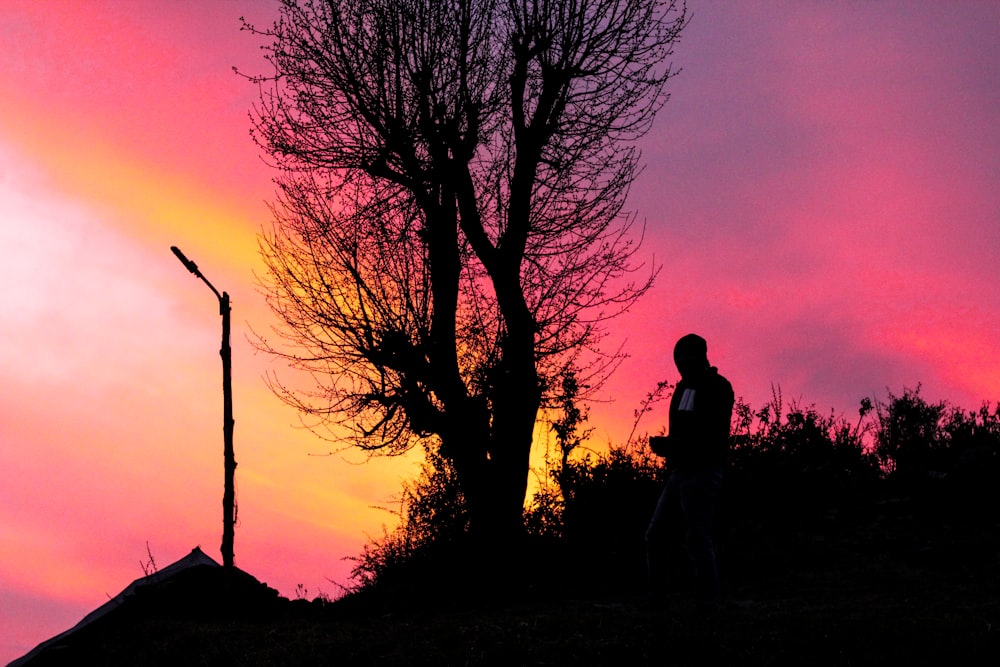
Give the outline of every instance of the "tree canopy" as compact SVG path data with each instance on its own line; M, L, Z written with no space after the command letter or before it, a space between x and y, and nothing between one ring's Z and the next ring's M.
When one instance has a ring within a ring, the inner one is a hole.
M280 395L323 425L336 426L362 448L396 452L432 436L456 471L475 526L519 525L533 432L540 407L557 400L568 375L585 374L582 384L594 384L613 366L614 354L601 356L602 323L633 303L652 284L653 267L636 278L639 231L624 203L641 166L636 143L666 100L672 50L687 19L684 5L656 0L283 0L280 19L268 29L247 28L272 39L265 53L275 72L255 79L262 89L253 113L255 138L278 172L273 224L260 243L268 271L262 281L281 323L278 340L263 345L314 376L316 387L302 392L274 384Z

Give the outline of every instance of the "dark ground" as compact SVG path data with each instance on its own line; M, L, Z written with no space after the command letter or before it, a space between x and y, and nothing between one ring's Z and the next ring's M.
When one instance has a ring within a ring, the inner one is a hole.
M684 600L663 608L649 609L642 598L566 599L508 604L495 609L441 610L434 613L389 613L299 621L291 620L260 626L249 624L186 629L154 650L162 657L148 664L175 664L173 655L189 664L523 665L774 664L854 665L914 664L995 665L1000 653L999 615L995 578L988 589L975 582L928 581L925 573L911 568L892 568L892 573L876 566L846 582L842 573L805 575L738 592L747 596L717 612L706 614ZM201 646L198 659L189 662L190 653L177 654L180 637L184 644Z
M243 609L238 620L222 620L214 613L193 620L176 610L165 613L132 613L74 646L52 652L37 664L166 665L570 665L719 664L764 665L787 664L838 665L912 664L995 665L1000 655L1000 592L995 541L991 558L979 557L966 564L956 554L972 544L956 544L914 550L908 558L875 556L762 577L731 586L723 609L706 612L681 593L655 606L639 593L528 594L519 600L467 603L428 600L426 604L402 606L356 598L330 603L279 600L264 614Z
M721 539L720 558L727 598L721 610L702 610L683 591L653 603L642 593L635 549L609 550L584 564L578 551L536 555L528 570L564 573L561 577L544 574L526 589L507 582L494 585L488 593L463 585L445 594L440 582L454 579L450 564L412 573L405 589L378 590L332 602L288 601L250 577L236 587L236 605L218 605L226 590L221 568L211 568L123 606L98 626L38 657L31 665L404 665L880 665L891 664L1000 665L1000 513L981 505L973 521L953 506L916 504L904 498L887 498L860 514L826 512L828 522L812 516L801 530L793 520L756 524L745 517Z

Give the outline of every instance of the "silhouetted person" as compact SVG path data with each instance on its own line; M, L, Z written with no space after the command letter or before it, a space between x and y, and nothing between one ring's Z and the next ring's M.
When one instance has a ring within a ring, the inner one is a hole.
M650 437L650 446L657 455L664 457L670 473L646 532L647 559L651 589L654 595L664 593L667 571L667 551L672 539L678 537L678 515L683 526L685 546L694 569L696 590L699 601L715 606L720 603L720 587L712 532L728 449L734 397L732 386L708 361L706 340L690 333L679 340L674 349L674 359L681 377L672 397L669 412L669 429L667 437Z

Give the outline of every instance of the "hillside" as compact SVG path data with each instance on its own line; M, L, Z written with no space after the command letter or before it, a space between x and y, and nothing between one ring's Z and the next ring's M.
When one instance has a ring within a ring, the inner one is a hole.
M999 524L964 526L962 521L925 524L927 533L914 530L917 517L904 500L884 505L882 512L830 542L821 534L789 536L785 544L741 544L731 541L722 554L728 582L728 601L720 611L699 610L682 592L654 605L634 586L595 575L590 580L531 586L526 590L439 596L428 582L415 583L406 597L374 590L332 602L281 599L248 576L236 589L225 589L223 568L208 568L185 581L128 602L93 629L27 663L32 667L43 665L461 665L785 664L854 665L902 663L994 664L1000 653ZM240 600L233 606L218 603L226 590Z

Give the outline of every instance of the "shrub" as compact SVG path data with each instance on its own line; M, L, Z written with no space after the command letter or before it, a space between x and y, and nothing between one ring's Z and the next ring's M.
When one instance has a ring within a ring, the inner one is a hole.
M740 400L735 405L730 466L724 486L720 518L724 528L722 546L731 563L745 563L748 571L762 566L787 567L809 552L829 559L839 553L829 545L849 531L874 535L885 531L886 508L903 494L935 509L934 521L975 524L995 508L1000 500L1000 405L983 404L978 411L962 411L943 402L930 404L916 389L883 401L861 400L856 422L794 403L786 407L777 388L770 402L756 410ZM535 554L523 554L511 576L529 578L526 568L572 585L629 587L644 580L644 531L669 472L650 451L646 436L634 439L636 423L626 444L576 457L586 413L573 409L572 394L556 429L561 456L542 473L548 477L525 509L525 527ZM468 552L463 539L469 524L456 477L447 460L430 449L419 479L405 486L400 498L399 527L368 544L355 560L356 590L374 588L415 591L416 581L438 592L446 581L460 585L479 574L468 570L484 560L484 554ZM662 382L636 412L636 422L672 387Z

